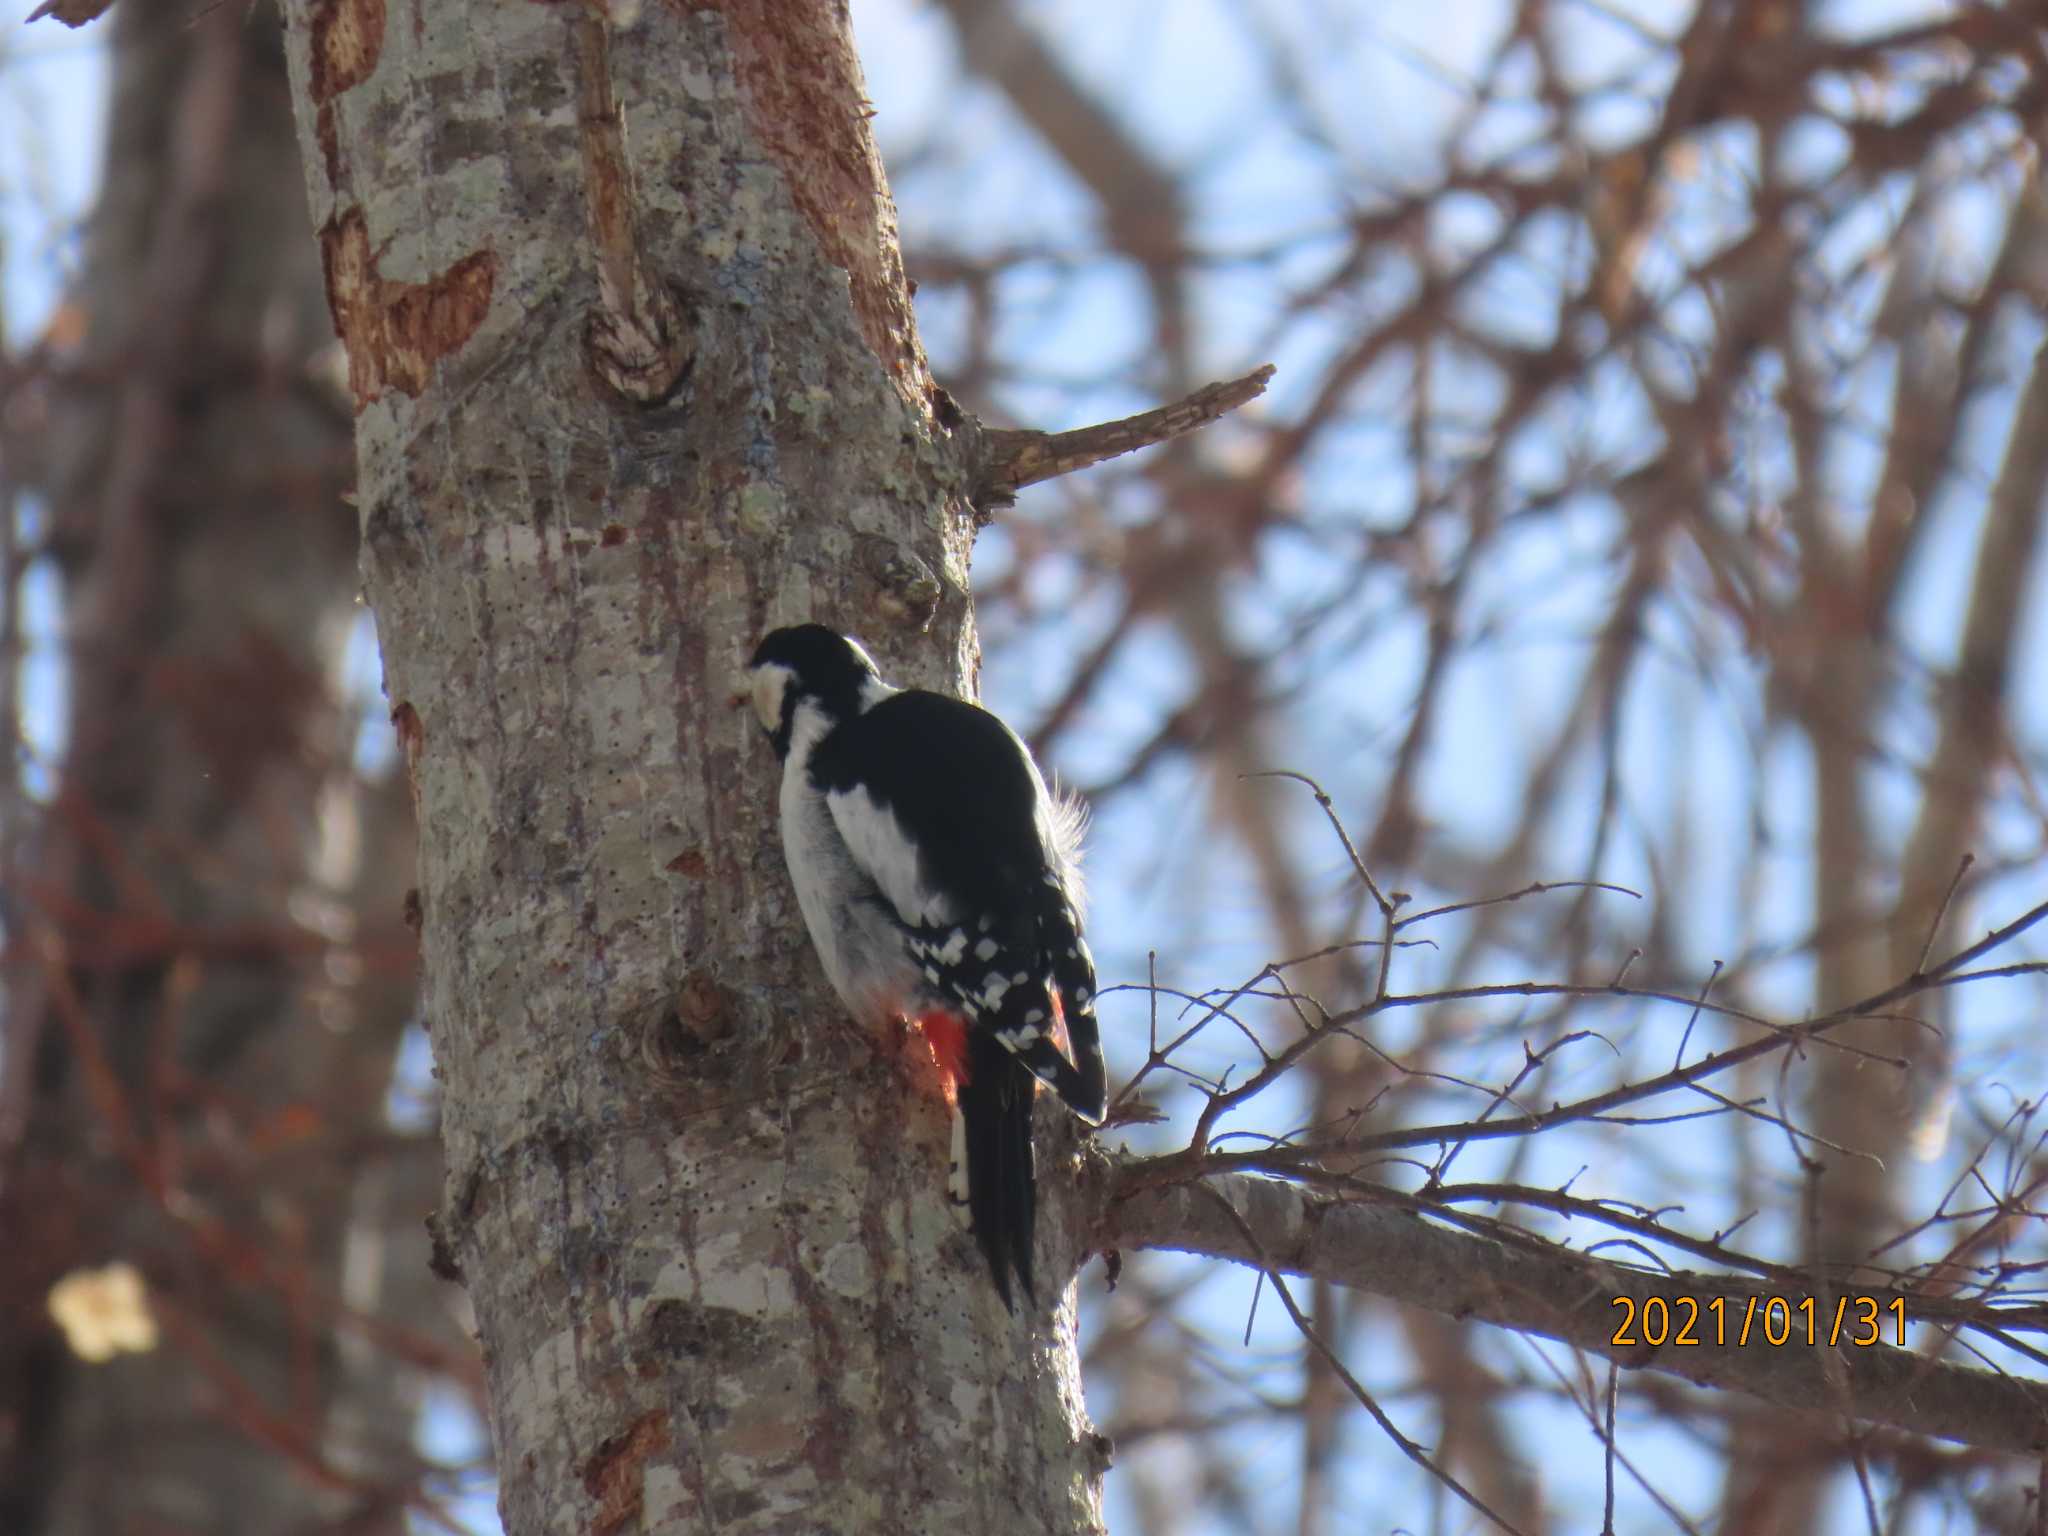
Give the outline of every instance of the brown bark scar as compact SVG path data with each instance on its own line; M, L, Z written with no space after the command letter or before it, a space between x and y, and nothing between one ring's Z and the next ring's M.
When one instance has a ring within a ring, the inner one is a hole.
M403 755L415 816L420 812L420 797L418 767L424 744L424 727L418 712L411 702L402 700L391 711L390 719ZM416 902L419 896L415 890L409 900Z
M815 12L777 0L720 0L716 7L727 19L742 102L752 130L782 171L784 184L828 261L848 273L856 321L871 351L918 403L925 402L928 377L912 314L893 217L878 156L863 125L874 113L863 93L860 70L833 6Z
M638 1418L629 1429L602 1442L585 1466L581 1477L586 1491L599 1505L589 1527L591 1536L608 1536L641 1519L644 1483L643 1463L651 1455L669 1448L668 1415L664 1410L652 1410Z
M570 23L576 81L578 130L584 177L586 215L596 262L600 301L585 335L592 367L605 385L626 400L653 405L672 395L690 368L692 357L676 301L644 267L636 227L633 186L619 109L612 90L609 25L600 0L593 0L592 10L576 15Z
M382 51L386 16L384 0L316 0L312 9L309 96L315 108L315 137L330 187L340 184L341 157L332 101L341 93L364 82L373 73Z
M408 701L401 700L391 711L390 719L408 764L415 763L423 746L424 736L423 724L415 707Z
M350 385L358 413L390 387L416 398L427 386L434 363L462 348L488 313L495 283L496 257L489 250L474 252L423 284L388 280L379 273L363 212L353 207L329 221L320 232L327 291L334 322L348 353Z
M310 95L315 105L323 107L337 95L367 80L376 67L383 45L386 14L384 0L316 0L311 17Z

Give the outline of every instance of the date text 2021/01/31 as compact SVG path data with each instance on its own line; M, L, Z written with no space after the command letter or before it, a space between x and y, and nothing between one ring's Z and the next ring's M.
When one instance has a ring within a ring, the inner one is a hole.
M1610 1303L1620 1313L1610 1341L1610 1346L1787 1346L1792 1344L1869 1347L1887 1340L1903 1348L1906 1325L1905 1301L1902 1297L1839 1296L1830 1305L1810 1296L1794 1300L1783 1296L1734 1298L1716 1296L1704 1298L1683 1295L1617 1296Z

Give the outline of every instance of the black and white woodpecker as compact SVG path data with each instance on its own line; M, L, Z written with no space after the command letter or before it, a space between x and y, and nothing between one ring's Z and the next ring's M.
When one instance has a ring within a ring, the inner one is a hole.
M889 687L859 644L820 624L770 632L749 662L750 700L783 766L780 811L786 859L806 925L832 986L859 1023L878 1026L896 1018L916 1023L929 1043L954 1112L953 1193L963 1198L1002 1300L1012 1306L1012 1273L1031 1300L1036 1195L1031 1127L1036 1082L1045 1082L1082 1120L1099 1124L1106 1109L1106 1080L1094 1007L1097 977L1081 930L1084 893L1077 857L1085 818L1077 804L1050 792L1024 743L995 714L940 693Z

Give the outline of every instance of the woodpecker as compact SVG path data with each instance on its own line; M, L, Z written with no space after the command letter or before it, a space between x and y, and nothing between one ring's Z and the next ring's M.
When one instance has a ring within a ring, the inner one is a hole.
M1050 792L1024 743L995 714L934 692L890 687L860 644L822 625L808 624L775 630L759 643L747 670L753 708L783 766L779 811L786 858L806 927L834 990L858 1022L874 1026L897 1018L915 1023L928 1041L954 1112L953 1194L963 1199L1002 1301L1014 1311L1011 1275L1034 1303L1032 1260L1036 1195L1030 1121L1037 1082L1045 1082L1084 1122L1099 1124L1106 1110L1106 1078L1094 1008L1097 977L1081 929L1084 891L1078 860L1085 816L1076 802Z

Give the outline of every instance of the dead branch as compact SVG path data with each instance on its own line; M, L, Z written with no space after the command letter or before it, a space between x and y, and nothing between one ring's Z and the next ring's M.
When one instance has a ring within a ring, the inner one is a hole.
M982 466L975 479L974 505L986 509L1010 504L1021 487L1065 475L1117 456L1174 439L1214 421L1263 394L1275 370L1269 363L1237 379L1212 383L1174 403L1114 421L1060 433L1013 429L988 429L983 432Z
M1783 1292L1734 1287L1723 1277L1647 1274L1526 1237L1518 1247L1447 1229L1400 1210L1324 1200L1278 1181L1232 1176L1161 1187L1147 1184L1145 1163L1114 1164L1104 1155L1099 1166L1103 1198L1095 1239L1101 1249L1167 1248L1338 1283L1454 1317L1552 1338L1634 1369L1651 1369L1709 1387L1738 1390L1781 1409L1813 1417L1837 1433L1841 1403L1826 1379L1820 1350L1799 1342L1776 1346L1752 1337L1746 1345L1704 1334L1698 1346L1614 1346L1618 1298L1721 1294L1799 1302ZM1886 1343L1841 1350L1839 1359L1855 1419L1989 1449L2028 1453L2048 1448L2048 1384L1931 1359Z

